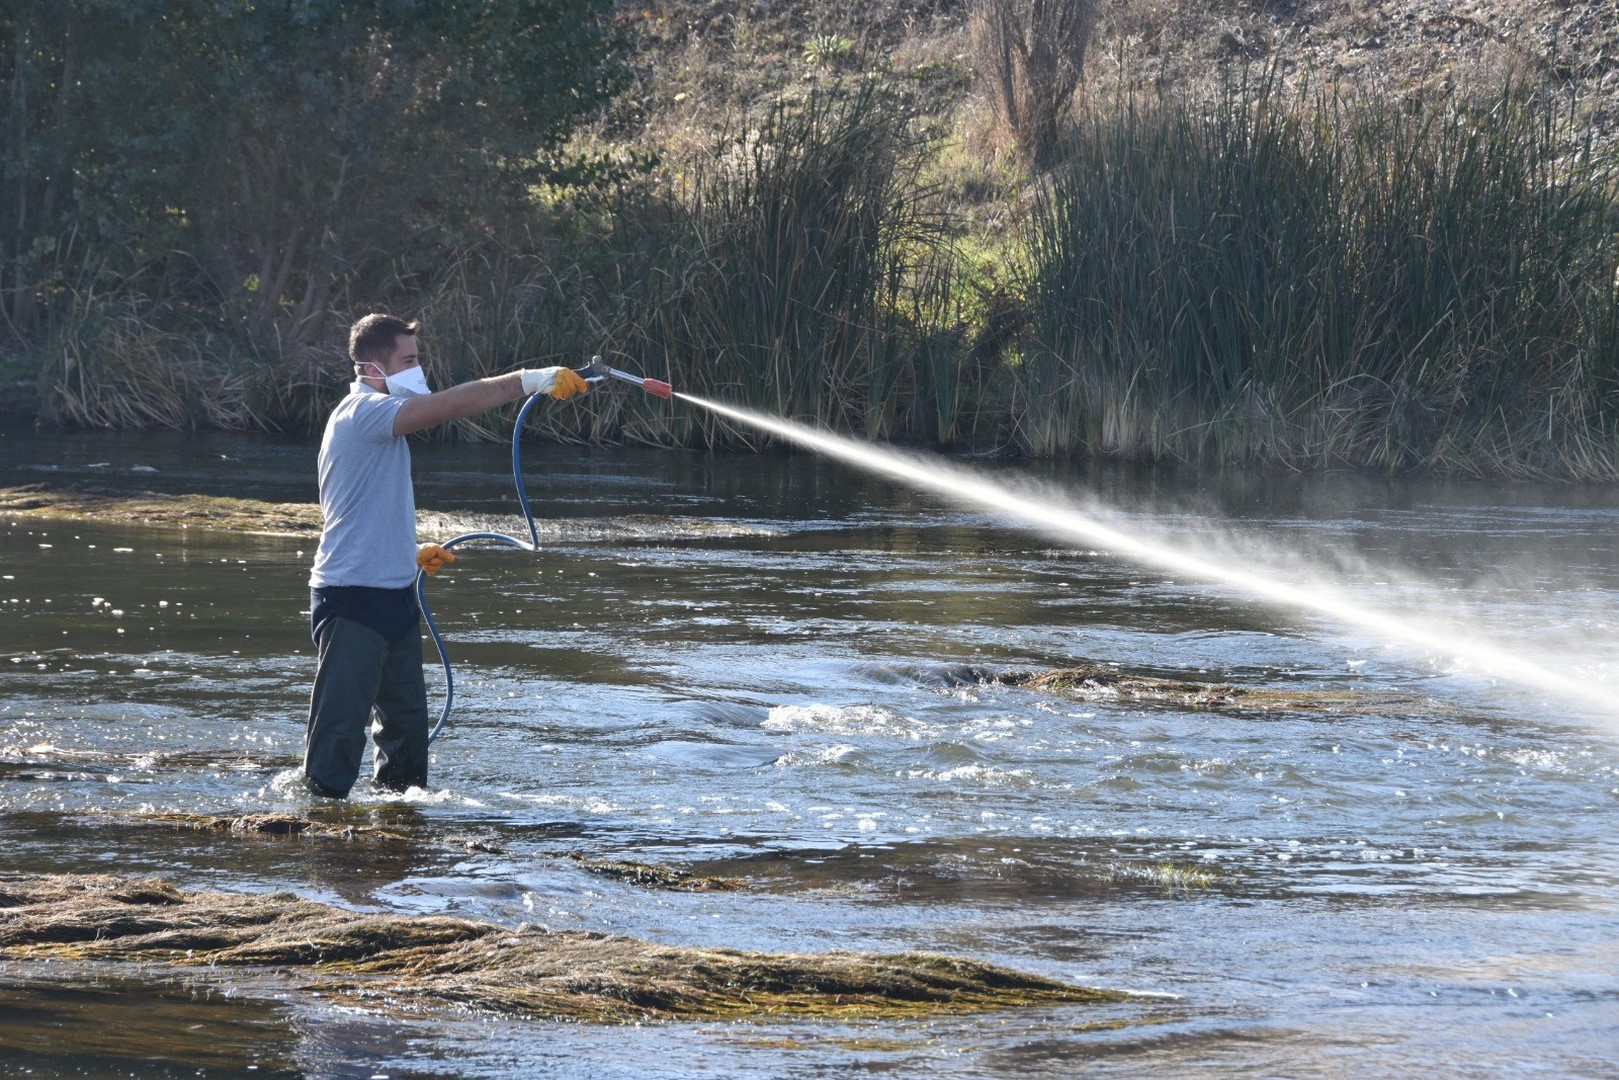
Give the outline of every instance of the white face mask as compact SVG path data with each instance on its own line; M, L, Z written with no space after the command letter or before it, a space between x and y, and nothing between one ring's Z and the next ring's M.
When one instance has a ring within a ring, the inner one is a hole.
M376 370L378 374L370 377L382 378L390 394L404 398L427 395L432 392L424 373L419 365L412 366L392 375L382 375L380 366L371 363L367 365Z

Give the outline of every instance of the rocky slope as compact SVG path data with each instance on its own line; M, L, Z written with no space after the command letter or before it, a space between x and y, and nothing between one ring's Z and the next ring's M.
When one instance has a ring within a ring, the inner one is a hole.
M1619 138L1619 5L1610 0L1205 0L1188 4L1161 0L1099 0L1098 30L1087 63L1087 93L1123 84L1196 87L1236 62L1273 61L1289 77L1353 92L1400 96L1497 87L1508 76L1557 91L1571 103L1581 124L1607 143ZM974 104L977 73L970 24L976 0L849 0L839 3L799 0L655 0L636 9L633 19L644 40L638 108L650 127L678 142L681 130L693 135L718 113L762 98L824 70L888 70L918 83L918 100L938 111Z

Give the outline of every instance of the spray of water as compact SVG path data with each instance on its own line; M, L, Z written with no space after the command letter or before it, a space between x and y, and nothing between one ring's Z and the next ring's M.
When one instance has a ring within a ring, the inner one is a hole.
M1521 648L1490 643L1463 627L1415 620L1406 615L1373 610L1351 600L1326 584L1293 585L1249 560L1241 566L1224 559L1205 558L1125 531L1064 504L1054 492L1035 498L1018 495L1003 484L940 460L900 453L762 414L677 392L675 397L862 469L929 491L966 507L1003 513L1061 541L1096 546L1124 559L1207 582L1223 583L1269 604L1321 613L1339 622L1367 630L1380 637L1459 659L1489 675L1612 715L1619 711L1614 688L1566 677L1528 659Z

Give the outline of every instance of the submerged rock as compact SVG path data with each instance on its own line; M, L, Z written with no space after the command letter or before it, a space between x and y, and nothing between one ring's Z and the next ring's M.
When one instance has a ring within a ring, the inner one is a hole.
M523 926L514 929L465 919L354 912L285 893L263 894L183 890L162 880L93 875L0 880L0 960L19 962L56 960L137 962L155 967L277 969L303 992L343 1001L419 1009L467 1008L530 1016L597 1022L761 1017L890 1018L1032 1006L1116 1002L1132 997L1124 992L1082 987L971 960L928 953L771 954L733 949L669 947L618 935Z
M234 817L189 814L174 812L155 812L146 816L152 821L192 830L261 835L353 839L361 834L381 839L410 840L409 836L370 826L350 823L334 824L286 813L270 812L251 813Z
M630 860L589 858L578 853L569 857L581 868L591 873L619 881L645 887L685 892L732 891L744 888L746 884L741 879L700 875L679 868Z

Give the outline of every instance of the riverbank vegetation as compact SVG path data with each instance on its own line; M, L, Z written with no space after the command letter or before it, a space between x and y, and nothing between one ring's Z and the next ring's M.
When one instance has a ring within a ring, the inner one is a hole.
M384 4L239 5L206 3L134 5L72 0L0 16L0 78L9 88L0 228L0 331L10 375L36 388L47 423L314 431L350 374L342 358L347 322L371 308L421 317L434 383L605 354L619 367L669 380L678 389L884 440L980 451L1590 479L1619 477L1619 185L1612 102L1619 97L1619 30L1582 0L1559 7L1555 27L1515 0L1484 4L1464 19L1427 3L1153 5L1145 0L969 0L841 5L725 2L418 4L408 26L389 21ZM538 411L539 438L681 446L761 446L759 439L691 406L603 388L580 402ZM457 424L454 438L507 438L511 414Z

